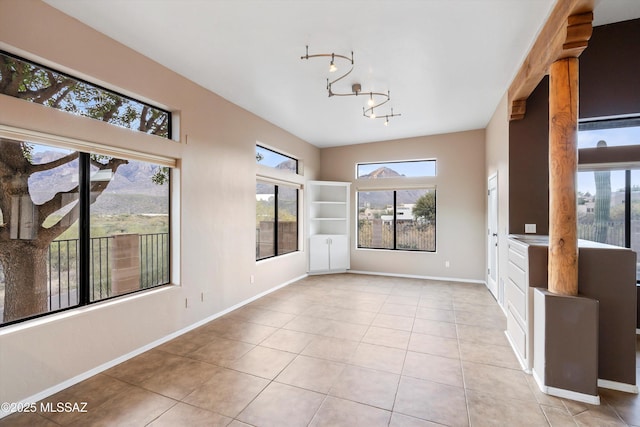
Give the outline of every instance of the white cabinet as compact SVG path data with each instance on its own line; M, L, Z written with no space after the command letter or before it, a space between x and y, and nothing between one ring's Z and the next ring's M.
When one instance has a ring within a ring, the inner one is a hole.
M308 262L308 272L313 273L344 271L350 268L349 227L349 215L350 183L329 181L309 181L306 186L306 194L308 250L309 257Z
M309 250L310 254L309 261L309 272L316 272L342 270L347 270L349 266L348 237L344 235L315 235L309 237Z

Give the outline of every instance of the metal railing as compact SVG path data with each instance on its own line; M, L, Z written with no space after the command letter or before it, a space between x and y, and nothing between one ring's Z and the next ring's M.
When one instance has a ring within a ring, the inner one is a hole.
M79 299L78 273L79 263L79 239L57 240L50 244L48 256L48 290L49 310L69 307L77 304ZM143 289L169 283L169 237L168 233L139 234L140 262L140 288ZM113 237L90 238L90 300L95 301L112 296L113 264L111 253Z

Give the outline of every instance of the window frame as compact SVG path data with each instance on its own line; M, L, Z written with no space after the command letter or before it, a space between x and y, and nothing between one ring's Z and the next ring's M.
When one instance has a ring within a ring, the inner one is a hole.
M356 192L356 207L355 211L356 215L356 250L385 250L399 252L437 253L437 247L437 190L435 186L431 185L385 188L358 188ZM436 206L435 212L436 218L434 229L434 250L418 249L398 248L397 227L398 215L397 192L402 191L407 191L409 190L420 190L433 191L434 197L434 202ZM393 219L392 223L393 233L393 248L379 247L370 247L360 246L359 232L359 226L360 194L366 192L393 192Z
M303 250L303 244L301 240L303 233L301 228L303 224L300 215L304 210L302 205L303 201L302 192L304 184L304 178L301 174L302 164L302 160L289 154L286 154L256 140L255 146L292 160L296 162L296 172L283 170L262 164L256 159L256 184L259 183L274 185L274 208L275 208L274 221L274 255L261 258L257 258L258 250L256 250L256 263L266 260L273 259ZM278 253L277 242L277 234L278 198L276 194L278 193L278 186L285 186L296 190L296 250L283 253ZM256 237L256 248L259 243Z
M78 241L78 302L74 305L44 312L5 322L0 324L0 329L5 327L71 310L81 309L96 304L173 285L174 271L174 260L180 257L174 253L174 245L177 240L173 234L174 208L174 188L172 182L178 166L176 159L108 146L77 139L23 129L0 124L0 136L19 142L28 142L77 151L79 160L78 173L79 234ZM169 168L168 191L168 238L167 242L168 256L168 282L151 287L136 289L136 290L91 301L90 296L91 292L90 273L90 243L90 196L91 184L90 157L93 153L115 157L121 156L125 159L152 163ZM86 162L86 169L82 166ZM86 237L81 237L86 233Z
M168 140L172 142L173 128L173 117L172 112L168 110L130 96L85 79L74 76L66 72L58 70L42 64L36 61L30 60L10 52L0 49L0 56L5 56L41 69L90 86L93 88L115 95L129 101L154 109L167 115L167 136L155 135ZM52 108L56 110L66 112L78 116L89 118L106 123L110 125L143 133L150 134L131 127L123 126L83 114L78 114L45 104L39 104L48 108ZM0 92L0 95L11 96L7 94ZM27 99L28 103L33 101Z

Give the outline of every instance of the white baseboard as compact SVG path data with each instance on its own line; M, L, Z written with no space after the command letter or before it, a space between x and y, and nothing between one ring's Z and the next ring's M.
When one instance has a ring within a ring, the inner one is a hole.
M46 389L40 392L18 402L13 406L22 407L28 404L37 402L63 390L102 372L171 340L209 322L273 292L289 285L308 276L305 274L254 296L226 309L161 338L119 357ZM0 409L0 420L13 412Z
M504 331L505 336L510 345L513 352L517 359L520 364L523 371L528 374L532 373L530 368L528 366L525 361L520 355L516 349L517 348L513 342L507 331Z
M594 405L600 405L600 397L597 395L595 396L564 389L557 388L544 385L542 381L535 370L533 370L532 375L541 392L553 396L577 401Z
M463 278L447 277L431 276L415 275L394 273L380 272L371 271L351 270L347 270L348 273L368 275L386 276L391 277L409 278L420 279L433 280L446 281L459 282L481 284L486 286L486 282L482 280L462 279Z
M597 383L598 387L630 393L634 394L638 394L639 390L637 385L623 383L607 380L602 379L598 379Z

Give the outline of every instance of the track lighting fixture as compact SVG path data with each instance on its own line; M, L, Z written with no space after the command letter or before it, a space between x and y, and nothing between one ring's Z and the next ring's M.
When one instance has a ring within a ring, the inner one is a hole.
M390 101L390 96L389 92L385 93L372 91L366 92L362 92L361 84L357 83L352 84L351 88L351 92L336 92L333 87L335 83L343 79L353 71L354 66L353 51L350 57L334 53L309 54L308 46L306 46L306 54L300 58L303 60L307 60L311 58L322 57L330 57L329 72L332 73L336 72L338 68L335 60L348 61L351 66L347 72L330 81L328 77L326 87L329 97L338 96L342 97L349 96L359 96L361 95L368 96L367 104L368 108L363 107L363 115L371 119L380 118L385 118L385 126L389 125L389 118L401 116L401 114L395 114L391 108L391 114L377 115L374 110Z

